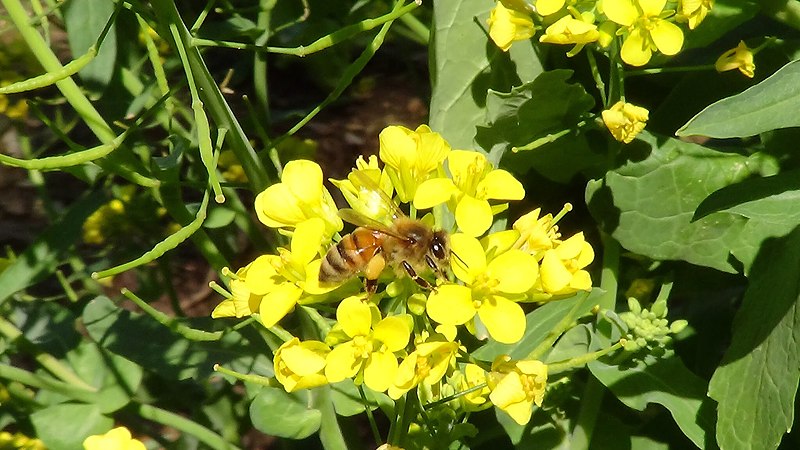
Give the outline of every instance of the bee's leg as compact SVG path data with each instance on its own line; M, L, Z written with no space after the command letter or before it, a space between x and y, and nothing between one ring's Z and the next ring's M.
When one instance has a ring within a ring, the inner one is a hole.
M426 255L425 258L427 264L438 278L446 280L446 276L442 268L437 265L435 261L428 255Z
M412 280L416 282L418 285L424 289L429 290L433 289L433 286L426 280L418 275L411 265L411 264L406 261L402 261L402 265L404 269Z
M378 252L371 258L364 269L365 281L365 288L369 296L375 293L377 289L377 280L386 265L386 261L382 254Z

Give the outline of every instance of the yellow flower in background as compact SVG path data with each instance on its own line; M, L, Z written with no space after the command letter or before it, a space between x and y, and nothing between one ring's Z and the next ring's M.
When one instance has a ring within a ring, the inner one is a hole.
M326 358L325 374L328 381L333 383L352 377L357 384L363 383L376 392L383 392L390 388L398 370L397 358L394 353L405 348L408 343L412 326L412 318L406 314L395 315L380 319L380 313L374 305L366 303L359 297L348 297L339 304L336 314L337 326L341 327L341 333L329 333L326 343L335 345ZM344 341L337 344L332 340L338 338L337 334L343 336Z
M352 209L368 217L388 225L392 222L394 211L381 197L380 193L375 191L374 187L378 187L389 199L393 197L394 188L387 172L379 168L376 155L370 155L368 162L360 155L356 162L356 168L352 170L345 180L330 180L341 192ZM365 178L372 181L373 187L364 183Z
M457 384L457 392L464 392L468 390L487 383L487 375L486 371L476 364L469 363L464 366L463 372L454 377ZM464 395L460 397L462 407L467 411L476 411L484 409L492 405L487 399L491 392L488 385Z
M524 198L525 192L522 184L507 171L493 168L484 155L475 151L454 150L447 156L448 168L452 178L432 178L421 184L414 199L414 205L419 209L429 208L452 199L455 204L454 210L456 221L460 230L472 236L478 236L484 233L492 224L494 211L488 200L519 200Z
M753 78L755 68L753 51L747 47L743 40L736 47L727 51L720 56L715 63L715 67L718 72L722 72L737 69L743 74L749 78Z
M451 249L458 257L451 261L453 273L467 285L447 284L440 286L430 294L426 307L428 315L435 321L444 325L452 326L466 324L477 314L492 338L502 343L515 343L523 336L526 324L525 314L516 301L524 298L526 292L532 288L538 276L538 264L531 255L516 249L497 255L492 260L487 262L485 251L478 240L465 234L454 234L451 238Z
M542 16L547 16L555 13L559 11L565 6L566 0L536 0L535 5L536 12Z
M3 430L0 434L0 449L17 450L46 450L47 448L41 440L29 437L19 432L12 433Z
M600 34L594 22L594 15L590 13L586 13L578 18L568 15L563 17L548 27L540 38L539 42L564 45L571 44L576 44L566 55L570 57L575 55L582 49L585 44L598 41Z
M678 20L688 22L689 30L694 30L705 18L713 6L714 0L681 0L680 3Z
M517 0L501 0L496 3L494 8L491 12L488 21L490 38L502 51L507 52L514 41L526 40L531 38L535 32L535 28L531 16L531 12L524 2Z
M398 399L407 392L421 383L429 385L436 383L443 378L448 368L459 347L458 343L439 338L434 338L417 345L415 350L404 359L400 364L394 380L393 386L389 387L388 394L392 399Z
M667 0L603 0L603 11L610 20L627 28L627 33L622 46L621 57L625 63L635 66L641 66L647 64L651 58L653 51L657 50L667 55L674 55L679 52L683 44L683 31L676 25L666 20L662 17Z
M129 430L125 427L117 427L102 435L95 435L87 437L83 443L84 450L146 450L145 445L140 441L133 438Z
M0 115L3 115L7 117L11 120L18 120L27 118L28 108L27 100L23 99L11 102L6 95L0 93Z
M616 140L628 144L644 129L649 116L649 110L620 100L609 109L602 112L602 119L609 131Z
M492 392L489 397L493 404L510 415L514 421L521 425L527 424L531 419L533 405L542 406L548 375L547 365L537 360L529 360L515 361L505 354L496 359L492 366L492 370L488 377L489 386Z
M386 165L386 170L396 190L401 202L408 202L412 201L419 185L429 178L430 174L438 169L450 151L450 146L438 133L434 132L426 125L421 125L414 131L401 126L389 126L380 132L380 158Z
M320 167L316 162L305 160L294 160L285 165L280 182L270 186L258 195L255 200L256 213L260 221L266 225L273 228L294 227L310 218L319 218L324 221L326 235L330 236L343 228L343 223L338 214L338 210L329 192L323 185L323 175Z
M129 222L125 217L125 205L120 199L114 199L100 207L87 217L82 227L83 237L83 241L88 244L100 245L106 242L107 238L111 235L127 228Z
M545 293L547 298L554 296L562 296L574 293L582 290L586 291L592 289L592 283L590 275L585 269L594 259L594 251L591 245L585 241L582 231L560 243L553 249L546 251L541 262L539 283L535 286ZM535 298L540 301L546 298Z
M296 337L280 345L274 356L274 370L276 379L281 383L286 391L290 393L302 389L308 389L329 383L324 373L327 356L330 352L330 348L323 342L311 340L302 342Z

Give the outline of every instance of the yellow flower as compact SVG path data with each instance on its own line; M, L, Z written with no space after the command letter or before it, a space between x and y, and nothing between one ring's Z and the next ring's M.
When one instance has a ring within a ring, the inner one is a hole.
M547 16L553 14L557 12L563 8L566 2L565 0L538 0L535 2L536 12L542 16Z
M721 72L736 69L749 78L753 78L755 68L753 52L746 45L743 40L736 47L725 52L718 58L715 64L716 71Z
M125 205L120 199L114 199L100 207L87 217L82 227L83 237L83 241L88 244L99 245L105 243L109 236L126 229L129 223L125 216Z
M547 365L537 360L512 361L508 355L502 355L494 361L491 372L488 377L489 386L492 392L489 397L493 404L510 415L518 424L523 425L528 423L532 414L533 405L542 406L547 379Z
M545 43L560 44L576 44L574 48L568 52L568 56L573 56L579 52L585 44L597 41L600 35L596 25L594 25L594 17L591 13L587 13L585 18L584 16L577 18L570 15L566 15L548 27L538 41Z
M581 232L560 243L553 249L546 251L542 260L540 270L540 277L536 287L546 294L545 298L540 297L535 299L541 301L554 296L564 296L582 290L590 290L592 286L590 274L584 268L594 260L594 252L592 246L586 242Z
M389 126L380 133L380 158L386 165L386 170L396 190L401 202L410 202L414 197L418 186L430 177L431 172L437 170L450 151L450 146L438 133L434 132L426 125L420 125L415 131L399 126Z
M307 341L301 341L295 337L280 346L274 356L274 370L276 379L282 384L287 393L302 389L307 389L328 384L324 372L327 356L330 352L330 348L322 342L313 340Z
M649 110L620 100L609 109L602 112L602 119L608 129L616 140L627 144L631 142L636 136L640 132L644 129L649 116Z
M0 449L29 450L46 450L46 447L42 441L36 438L29 437L19 432L13 433L13 434L3 430L0 434Z
M559 240L560 235L558 232L558 228L552 215L548 213L545 216L539 217L542 209L538 208L522 216L514 222L513 229L519 232L518 244L514 246L534 256L538 262L543 258L545 251L555 248Z
M133 438L129 430L125 427L118 427L109 431L103 435L95 435L87 437L83 443L84 450L146 450L145 445L140 441Z
M24 99L18 100L14 102L10 102L7 96L3 94L0 94L0 114L5 116L12 120L23 119L27 117L28 107L27 101Z
M538 264L531 255L516 249L512 249L496 256L487 263L485 251L478 240L465 234L454 234L451 238L451 247L454 254L459 255L451 263L455 275L467 285L447 284L440 286L430 294L426 308L431 319L443 325L453 326L467 323L477 314L492 338L502 343L515 343L523 336L526 324L524 312L515 301L523 299L526 292L532 288L538 276Z
M489 229L493 220L493 210L488 200L521 200L525 194L522 184L507 171L493 168L485 156L478 152L453 149L447 157L449 170L452 178L434 178L426 181L420 185L414 200L415 207L423 210L452 199L455 204L455 218L460 230L472 236L479 236Z
M368 163L360 155L356 162L356 168L352 170L347 179L341 180L330 180L341 192L351 208L367 217L374 219L387 225L391 224L394 212L392 207L385 202L379 193L375 191L373 187L378 187L388 198L392 198L394 189L388 173L378 167L378 161L376 155L370 155ZM364 185L363 178L367 178L373 182L374 186Z
M526 40L531 38L534 34L535 30L533 22L528 8L522 1L508 0L501 0L496 3L495 7L491 12L488 21L490 38L502 51L507 52L514 41Z
M260 221L270 227L294 227L312 217L318 217L324 221L326 234L330 236L343 228L343 221L339 218L337 208L328 190L323 187L322 169L314 161L296 160L285 164L280 183L276 183L257 195L255 202L256 213Z
M263 295L256 295L251 292L246 283L247 273L253 262L237 271L230 284L232 297L223 301L215 307L211 314L212 318L234 317L239 318L249 316L258 311Z
M335 346L326 359L325 375L330 384L352 377L357 384L363 383L376 392L383 392L390 388L395 377L398 367L397 357L393 353L404 349L408 343L411 331L411 317L407 315L395 315L380 319L380 313L375 305L366 303L361 298L353 296L342 300L336 311L337 325L340 329L340 333L330 332L325 341ZM343 342L336 343L341 338Z
M226 150L221 153L220 154L218 162L220 169L224 169L222 173L223 177L228 181L240 183L246 183L248 180L243 168L232 150Z
M464 366L463 374L462 372L457 373L454 378L458 388L457 392L463 392L481 385L487 383L487 373L480 366L469 363ZM467 411L475 411L484 409L492 404L488 401L488 397L491 391L487 385L482 388L460 396L462 407Z
M713 6L714 0L681 0L680 4L678 20L688 22L689 29L694 30L705 18Z
M652 52L657 49L666 55L674 55L679 52L683 44L683 32L678 26L662 18L667 0L603 0L603 11L610 20L627 28L627 33L621 51L621 58L627 63L634 66L641 66L647 64L652 56Z
M389 387L388 394L392 399L398 399L404 394L421 383L428 385L436 383L442 379L450 365L451 361L459 347L458 343L439 338L434 338L417 345L415 350L405 358L399 366L393 385Z

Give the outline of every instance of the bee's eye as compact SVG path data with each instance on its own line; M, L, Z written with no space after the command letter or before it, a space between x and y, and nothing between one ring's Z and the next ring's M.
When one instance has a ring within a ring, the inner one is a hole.
M445 254L443 246L438 242L435 241L432 246L431 248L432 252L436 258L441 260L445 258Z

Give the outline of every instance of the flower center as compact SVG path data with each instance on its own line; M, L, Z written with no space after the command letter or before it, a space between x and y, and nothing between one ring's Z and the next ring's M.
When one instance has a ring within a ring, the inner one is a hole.
M371 353L373 353L373 346L372 341L365 336L355 336L352 341L354 350L354 354L356 358L361 359L368 359Z

